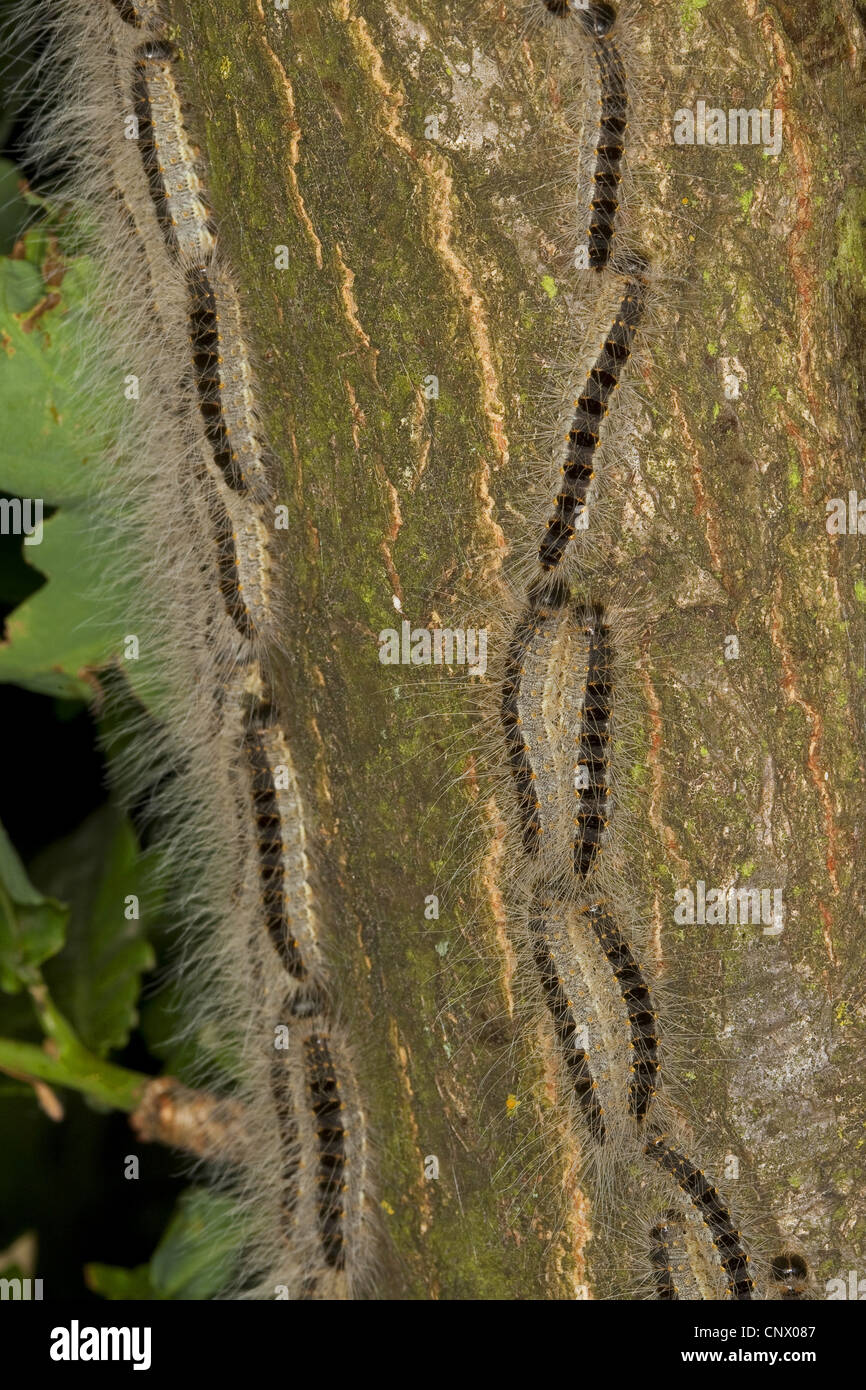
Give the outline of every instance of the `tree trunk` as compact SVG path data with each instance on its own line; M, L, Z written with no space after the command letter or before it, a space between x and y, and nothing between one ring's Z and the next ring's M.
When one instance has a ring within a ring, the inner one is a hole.
M607 1292L593 1272L593 1206L566 1113L557 1103L554 1031L520 959L507 907L506 784L494 737L475 711L497 709L491 679L379 662L381 630L487 624L501 644L505 589L517 592L560 418L611 315L574 261L574 190L585 176L597 93L588 48L533 3L346 0L177 0L173 7L191 123L201 139L220 236L244 296L270 441L283 464L291 541L289 706L339 933L331 962L372 1130L383 1235L378 1292L407 1298L572 1298ZM862 536L827 534L826 500L866 492L857 406L864 357L856 319L866 300L862 188L863 10L849 0L644 0L622 15L634 113L627 149L626 239L649 257L653 277L644 350L614 429L632 419L637 435L612 464L609 517L593 561L639 614L624 681L636 731L625 795L632 812L627 869L663 987L675 1080L705 1124L694 1149L713 1152L766 1214L765 1250L803 1249L816 1294L862 1263L863 894L861 832L866 594ZM783 112L782 151L674 143L675 114L704 98L709 105ZM785 927L676 924L674 892L698 884L781 889Z

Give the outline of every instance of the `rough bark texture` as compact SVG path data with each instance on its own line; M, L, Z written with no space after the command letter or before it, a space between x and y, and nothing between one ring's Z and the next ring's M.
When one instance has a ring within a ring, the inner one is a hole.
M376 1144L382 1242L379 1293L417 1298L575 1298L591 1283L591 1210L579 1187L576 1149L553 1102L553 1041L542 1010L526 1007L500 902L500 807L469 757L477 741L467 681L377 661L380 629L484 619L494 571L524 539L528 456L537 429L551 436L560 407L545 362L578 363L585 333L597 334L605 314L588 321L563 232L563 209L576 182L581 89L559 61L556 32L511 0L296 0L282 13L268 0L177 0L176 33L222 238L238 274L252 328L271 441L284 464L290 515L293 662L284 676L338 928L333 964ZM661 272L641 385L633 479L623 470L608 559L647 615L630 678L637 736L631 783L640 829L630 867L675 1014L676 1065L716 1152L734 1154L780 1248L799 1240L821 1297L825 1281L863 1266L863 1013L862 746L866 616L865 539L826 533L825 499L865 490L859 410L863 357L856 321L866 299L862 186L863 11L849 0L642 0L630 36L641 61L628 226ZM780 938L753 927L674 926L674 890L698 882L783 888L787 918ZM710 104L783 109L783 151L674 146L673 113L703 97ZM439 892L439 920L425 919L425 897ZM740 659L725 660L725 637L739 636ZM425 1179L424 1156L438 1157L439 1179ZM425 399L423 380L438 376L439 400ZM278 245L288 247L288 269L274 269Z

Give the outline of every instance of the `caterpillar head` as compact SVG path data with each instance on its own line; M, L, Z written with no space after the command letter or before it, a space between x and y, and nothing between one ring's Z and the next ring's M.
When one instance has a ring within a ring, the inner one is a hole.
M564 0L545 0L545 5L549 12L558 17L563 17L570 12L574 13L588 31L597 36L605 36L611 29L616 19L616 9L604 0Z
M579 1L570 5L585 28L595 36L604 37L609 33L615 22L617 13L615 7L604 0L593 0L588 4L580 4Z
M802 1256L794 1252L786 1250L774 1257L771 1262L771 1274L774 1282L779 1287L781 1299L797 1299L803 1297L807 1292L809 1276L808 1266Z

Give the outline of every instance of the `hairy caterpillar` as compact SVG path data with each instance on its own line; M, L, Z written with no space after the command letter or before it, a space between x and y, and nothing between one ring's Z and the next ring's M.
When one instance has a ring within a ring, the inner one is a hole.
M206 466L211 479L199 475L207 494L218 555L220 586L230 616L244 640L252 642L265 633L274 636L273 538L261 515L268 496L255 427L248 361L239 329L239 313L235 293L224 270L208 277L215 241L184 120L172 66L173 49L165 43L147 43L137 50L133 95L139 122L139 145L155 209L167 240L187 270L192 356L200 406L210 451ZM260 508L250 507L242 496L248 489L248 471L241 465L231 437L233 428L258 484ZM219 349L224 342L230 355L226 363Z
M585 646L574 655L561 639L562 615L573 599L558 577L553 579L578 529L584 529L600 430L644 312L649 265L645 257L638 254L614 271L628 276L619 309L576 405L562 476L566 479L538 550L540 577L530 579L527 607L513 628L505 664L500 714L518 805L523 852L536 863L536 882L547 895L547 913L558 884L591 876L610 835L611 641L603 607L596 605L585 610ZM626 1133L625 1115L639 1124L648 1116L657 1087L659 1064L659 1017L630 941L617 929L617 903L601 901L580 913L546 919L537 899L531 913L535 960L569 1078L591 1145L605 1146L610 1131ZM692 1204L654 1227L650 1265L662 1272L659 1297L752 1297L754 1286L739 1233L717 1192L684 1154L651 1138L642 1153L672 1176ZM625 74L617 55L602 71L602 125L606 174L616 165L608 191L617 187L625 126ZM590 234L596 270L607 264L614 231L615 199L607 206L593 200L594 222ZM572 805L572 863L565 859L563 826ZM695 1228L706 1225L717 1259L695 1239ZM563 16L570 7L549 5L550 11ZM612 10L602 21L608 29L616 16ZM706 1267L700 1280L694 1274L701 1259ZM597 954L594 967L586 956L591 947ZM681 1250L692 1247L691 1266Z
M289 1296L302 1299L328 1299L350 1297L359 1292L356 1252L363 1237L368 1179L364 1123L346 1060L345 1044L329 1019L313 1015L291 1026L288 1050L278 1054L271 1067L271 1084L287 1161L282 1184L282 1228L285 1240L298 1257L289 1287ZM287 1000L285 1017L293 1013L293 1001Z
M166 234L184 262L196 262L212 254L215 242L208 211L201 197L201 185L185 129L179 96L172 66L173 49L165 43L145 43L137 54L133 95L139 126L139 141L155 207Z
M518 623L509 645L502 696L502 718L520 805L524 846L527 852L561 864L564 844L574 839L574 817L569 815L569 787L576 788L579 763L579 739L570 731L581 717L589 653L581 647L581 632L562 609L553 606L533 608ZM568 759L568 743L572 742L572 758Z
M292 1013L310 1011L310 992L321 986L322 969L310 868L305 846L305 833L296 775L282 730L275 724L254 719L244 735L244 751L250 773L260 867L261 893L267 932L287 974L298 987L298 998L292 1006Z
M605 874L607 865L601 848L610 842L615 774L611 746L614 725L618 736L617 763L622 764L629 737L628 723L616 700L622 665L617 654L633 637L627 616L614 604L573 602L563 586L551 585L542 599L530 594L529 606L517 615L501 668L500 720L517 801L521 842L536 877L573 877L578 881ZM495 644L494 665L500 668Z
M635 267L634 278L628 281L619 310L586 381L583 392L575 402L575 412L567 439L568 448L560 471L566 485L557 496L554 513L547 523L546 532L538 551L539 564L545 576L558 567L576 531L586 529L588 522L586 511L594 475L593 460L599 445L601 422L608 412L610 399L618 385L621 373L631 353L633 337L642 316L645 283L640 267Z
M713 1246L718 1253L718 1259L727 1281L726 1288L731 1297L738 1300L750 1300L753 1296L755 1285L749 1269L749 1257L742 1245L740 1234L717 1190L694 1163L666 1142L666 1136L657 1135L646 1144L645 1154L664 1171L670 1174L679 1187L688 1197L710 1234Z
M582 1036L597 1021L589 1011L597 998L590 985L583 983L575 969L566 963L570 954L562 945L554 924L543 918L534 923L536 939L536 963L572 1087L581 1108L592 1140L597 1143L604 1143L607 1133L604 1098L611 1081L609 1071L599 1070L592 1052L603 1050L603 1042L582 1041Z
M192 329L192 347L201 412L214 457L228 486L238 492L252 491L267 500L269 496L269 482L258 439L251 385L251 370L243 338L240 310L234 288L223 267L196 265L187 275Z
M654 1297L661 1301L683 1300L696 1301L723 1299L729 1295L729 1288L703 1224L694 1211L669 1209L651 1231L648 1259L653 1271Z
M628 942L616 926L605 903L573 906L541 900L534 907L530 928L536 943L536 956L549 1004L560 1031L562 1017L566 1017L569 1037L582 1030L587 1034L586 1063L598 1113L589 1122L594 1141L604 1143L606 1126L621 1134L646 1120L657 1086L659 1067L658 1017L643 973Z
M210 280L200 259L212 251L214 243L193 163L170 62L171 52L164 46L146 46L137 67L139 104L146 136L143 157L159 219L182 261L189 262L191 340L201 413L217 470L211 468L212 508L219 538L220 583L232 621L249 641L267 628L271 616L268 530L247 496L247 478L230 440L233 425L261 480L261 460L254 430L250 375L239 328L236 298L224 272ZM284 971L297 992L286 999L289 1015L302 1018L320 1004L321 971L301 805L286 738L270 711L273 699L266 697L264 715L253 712L243 740L248 769L261 887L259 898L265 929ZM324 1018L315 1034L305 1031L303 1045L308 1117L313 1116L317 1148L317 1164L306 1163L303 1156L304 1123L297 1119L299 1150L297 1185L314 1181L319 1188L318 1223L326 1265L345 1268L344 1234L334 1227L341 1220L346 1158L341 1124L338 1073L347 1071L336 1041L330 1042ZM220 351L219 317L233 320L228 375Z
M597 272L609 263L615 234L615 223L618 206L618 190L621 179L620 164L624 151L628 104L624 66L616 45L609 36L617 16L613 6L605 3L591 3L587 6L570 5L567 0L546 0L548 10L559 17L574 13L584 28L594 37L593 54L598 70L600 92L599 103L599 122L595 153L596 160L593 175L593 192L590 204L590 220L587 232L589 266Z
M588 638L588 660L580 743L579 769L584 773L580 785L574 842L574 869L579 878L586 878L591 872L609 823L609 749L613 685L612 681L610 635L603 609L595 608L583 620Z
M147 802L149 819L166 846L166 886L180 897L184 975L195 962L189 993L197 1028L212 1026L231 1043L235 1066L228 1075L203 1056L200 1080L234 1106L248 1132L242 1146L227 1144L213 1178L227 1190L245 1230L229 1293L262 1297L347 1297L363 1289L368 1261L366 1139L346 1042L330 1008L324 938L332 932L313 869L306 812L279 696L270 677L273 653L281 638L272 468L263 443L241 307L218 241L181 103L174 53L154 9L104 2L56 19L46 6L33 21L81 102L82 139L73 198L85 197L96 209L87 249L109 266L84 308L100 326L105 362L90 367L137 384L127 401L159 402L157 410L106 409L105 485L98 500L125 541L119 552L146 576L148 602L129 615L108 589L106 612L122 631L138 626L143 689L158 709L160 724L135 716L116 733L115 781L130 803ZM64 147L64 108L39 131L39 148L49 161Z
M782 1300L797 1300L809 1297L809 1271L806 1261L799 1253L786 1250L774 1256L771 1261L770 1270L773 1281L780 1288Z
M141 28L146 26L159 25L161 21L157 5L146 0L145 3L135 3L135 0L111 0L118 15L125 23L135 28Z

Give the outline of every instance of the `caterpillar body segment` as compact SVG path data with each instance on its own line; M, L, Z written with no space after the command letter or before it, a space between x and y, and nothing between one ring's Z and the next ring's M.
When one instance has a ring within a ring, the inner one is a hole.
M208 259L215 249L215 237L208 208L205 203L195 157L186 131L173 62L174 50L163 41L148 41L137 50L133 90L141 152L152 195L164 233L183 263L198 264Z

